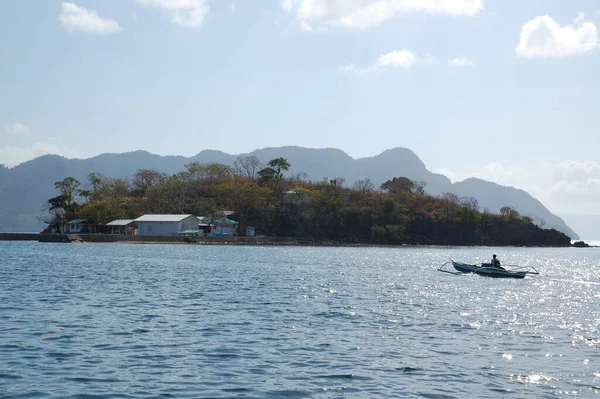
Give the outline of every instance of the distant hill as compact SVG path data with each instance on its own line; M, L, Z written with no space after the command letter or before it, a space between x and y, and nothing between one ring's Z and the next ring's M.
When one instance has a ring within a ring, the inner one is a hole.
M545 228L553 227L574 239L580 238L558 216L554 215L537 200L523 190L502 186L479 179L470 179L452 184L448 177L430 172L416 154L406 148L393 148L373 157L354 159L339 149L313 149L291 146L273 148L263 148L244 155L255 156L265 163L274 158L286 157L293 167L288 174L306 173L311 181L326 178L343 177L350 186L358 180L370 178L376 186L392 178L403 176L428 183L426 190L432 194L453 192L460 196L469 196L477 198L481 207L486 207L492 212L498 212L502 206L513 206L523 215L531 216L536 222L545 221ZM43 226L36 218L46 200L56 195L53 182L71 176L86 184L88 175L93 172L112 177L131 178L138 169L153 169L170 175L183 170L185 164L196 161L207 163L215 162L232 165L238 156L219 151L205 150L192 157L155 155L143 150L120 154L104 154L87 159L68 159L54 155L45 155L11 168L0 168L0 231L41 231Z
M560 215L561 218L570 226L576 230L580 237L586 241L590 240L591 241L599 242L600 240L599 228L600 224L600 215Z

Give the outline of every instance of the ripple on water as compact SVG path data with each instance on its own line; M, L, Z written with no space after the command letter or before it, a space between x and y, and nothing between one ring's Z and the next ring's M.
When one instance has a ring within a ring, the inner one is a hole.
M592 396L598 395L600 379L598 362L600 305L597 276L600 252L563 249L481 248L329 248L150 245L60 245L0 242L0 249L9 261L0 269L0 398L176 398L241 397L252 398L395 397L464 398ZM436 268L449 257L474 261L487 259L490 252L501 252L506 262L535 265L542 274L516 282L436 272Z

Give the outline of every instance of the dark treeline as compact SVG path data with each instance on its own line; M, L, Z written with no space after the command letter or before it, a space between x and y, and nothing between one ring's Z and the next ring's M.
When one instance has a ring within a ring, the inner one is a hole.
M233 167L221 164L189 163L182 172L170 176L148 169L139 170L131 179L112 178L93 173L89 175L87 185L69 177L55 183L59 195L48 200L46 208L49 214L46 223L55 224L78 218L92 220L101 225L117 219L134 219L144 214L192 214L213 219L221 218L225 210L233 211L231 218L239 222L239 232L245 231L245 226L255 226L259 235L387 244L413 243L418 244L484 245L538 245L569 246L570 238L555 230L545 230L533 224L530 217L522 216L511 206L502 207L500 214L492 214L486 209L481 211L476 198L466 197L461 198L449 192L435 197L426 193L426 183L412 181L404 177L393 178L376 188L369 179L356 182L352 188L345 186L342 178L325 178L320 181L308 181L305 173L289 178L282 175L292 167L285 158L272 159L264 169L257 157L239 157Z

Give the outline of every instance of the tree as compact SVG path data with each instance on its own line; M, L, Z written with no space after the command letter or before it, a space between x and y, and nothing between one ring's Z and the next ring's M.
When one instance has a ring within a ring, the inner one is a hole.
M204 224L210 225L217 220L225 217L225 212L224 214L223 207L213 198L200 198L193 207L192 212L199 217L203 217L202 222Z
M159 172L153 169L140 169L135 173L132 184L134 189L139 195L143 195L148 189L152 187L162 183L167 179L167 175Z
M76 179L72 177L68 177L60 181L55 182L55 188L60 191L61 195L50 200L54 200L54 204L50 204L55 208L60 207L64 209L65 211L70 212L74 211L78 204L76 200L80 193L79 187L81 186L81 183Z
M413 181L414 186L412 190L415 195L422 197L426 195L426 193L425 189L428 183L424 181Z
M519 212L513 207L509 206L505 206L501 208L500 209L500 213L503 219L513 220L521 218Z
M258 157L254 156L238 156L234 163L234 167L233 170L236 175L248 177L252 178L256 178L256 174L261 167L261 163Z
M336 177L330 180L329 179L329 184L334 187L341 187L344 185L345 181L345 179L341 177Z
M413 181L405 177L401 177L397 178L396 177L387 181L381 185L381 189L385 191L389 192L393 194L397 194L408 193L412 191L415 185Z
M298 180L303 181L308 180L309 176L306 172L299 172L301 173L297 173L295 177Z
M186 170L179 173L179 177L184 181L196 181L194 182L212 181L224 178L232 175L232 170L230 166L218 163L202 163L195 161L197 162L192 162L185 165Z
M471 223L476 222L481 216L478 211L479 207L478 200L473 197L461 197L460 200L462 219L464 222Z
M235 211L235 215L239 218L238 223L239 233L243 235L247 223L249 222L248 217L251 212L257 212L265 208L270 201L272 193L270 189L259 186L256 182L249 178L233 178L229 177L224 179L218 184L217 189L220 195L227 203L230 209Z
M371 179L368 178L363 180L359 180L354 183L354 188L364 193L372 191L375 187L371 180Z
M453 219L459 207L459 197L453 193L446 192L441 194L441 202L443 215L444 219L449 221Z
M524 224L528 225L533 223L533 218L529 216L522 216L522 218L521 219Z
M72 177L68 177L55 183L55 188L60 191L60 195L49 199L42 208L44 210L49 212L49 216L42 221L48 224L60 224L64 222L75 214L79 207L79 205L76 200L80 193L79 188L81 184L78 180Z
M275 170L277 174L277 180L280 180L283 176L281 172L282 171L288 171L291 167L291 165L286 158L280 157L281 158L276 158L271 160L267 163L267 167L268 166Z

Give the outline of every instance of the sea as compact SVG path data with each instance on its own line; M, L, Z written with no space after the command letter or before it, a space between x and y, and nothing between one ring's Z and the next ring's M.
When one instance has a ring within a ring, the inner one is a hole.
M60 244L0 241L0 398L339 398L600 398L600 248L386 247L326 247L123 244ZM520 280L445 273L437 270L451 258L470 263L488 262L494 252L504 265L534 266L540 274Z

